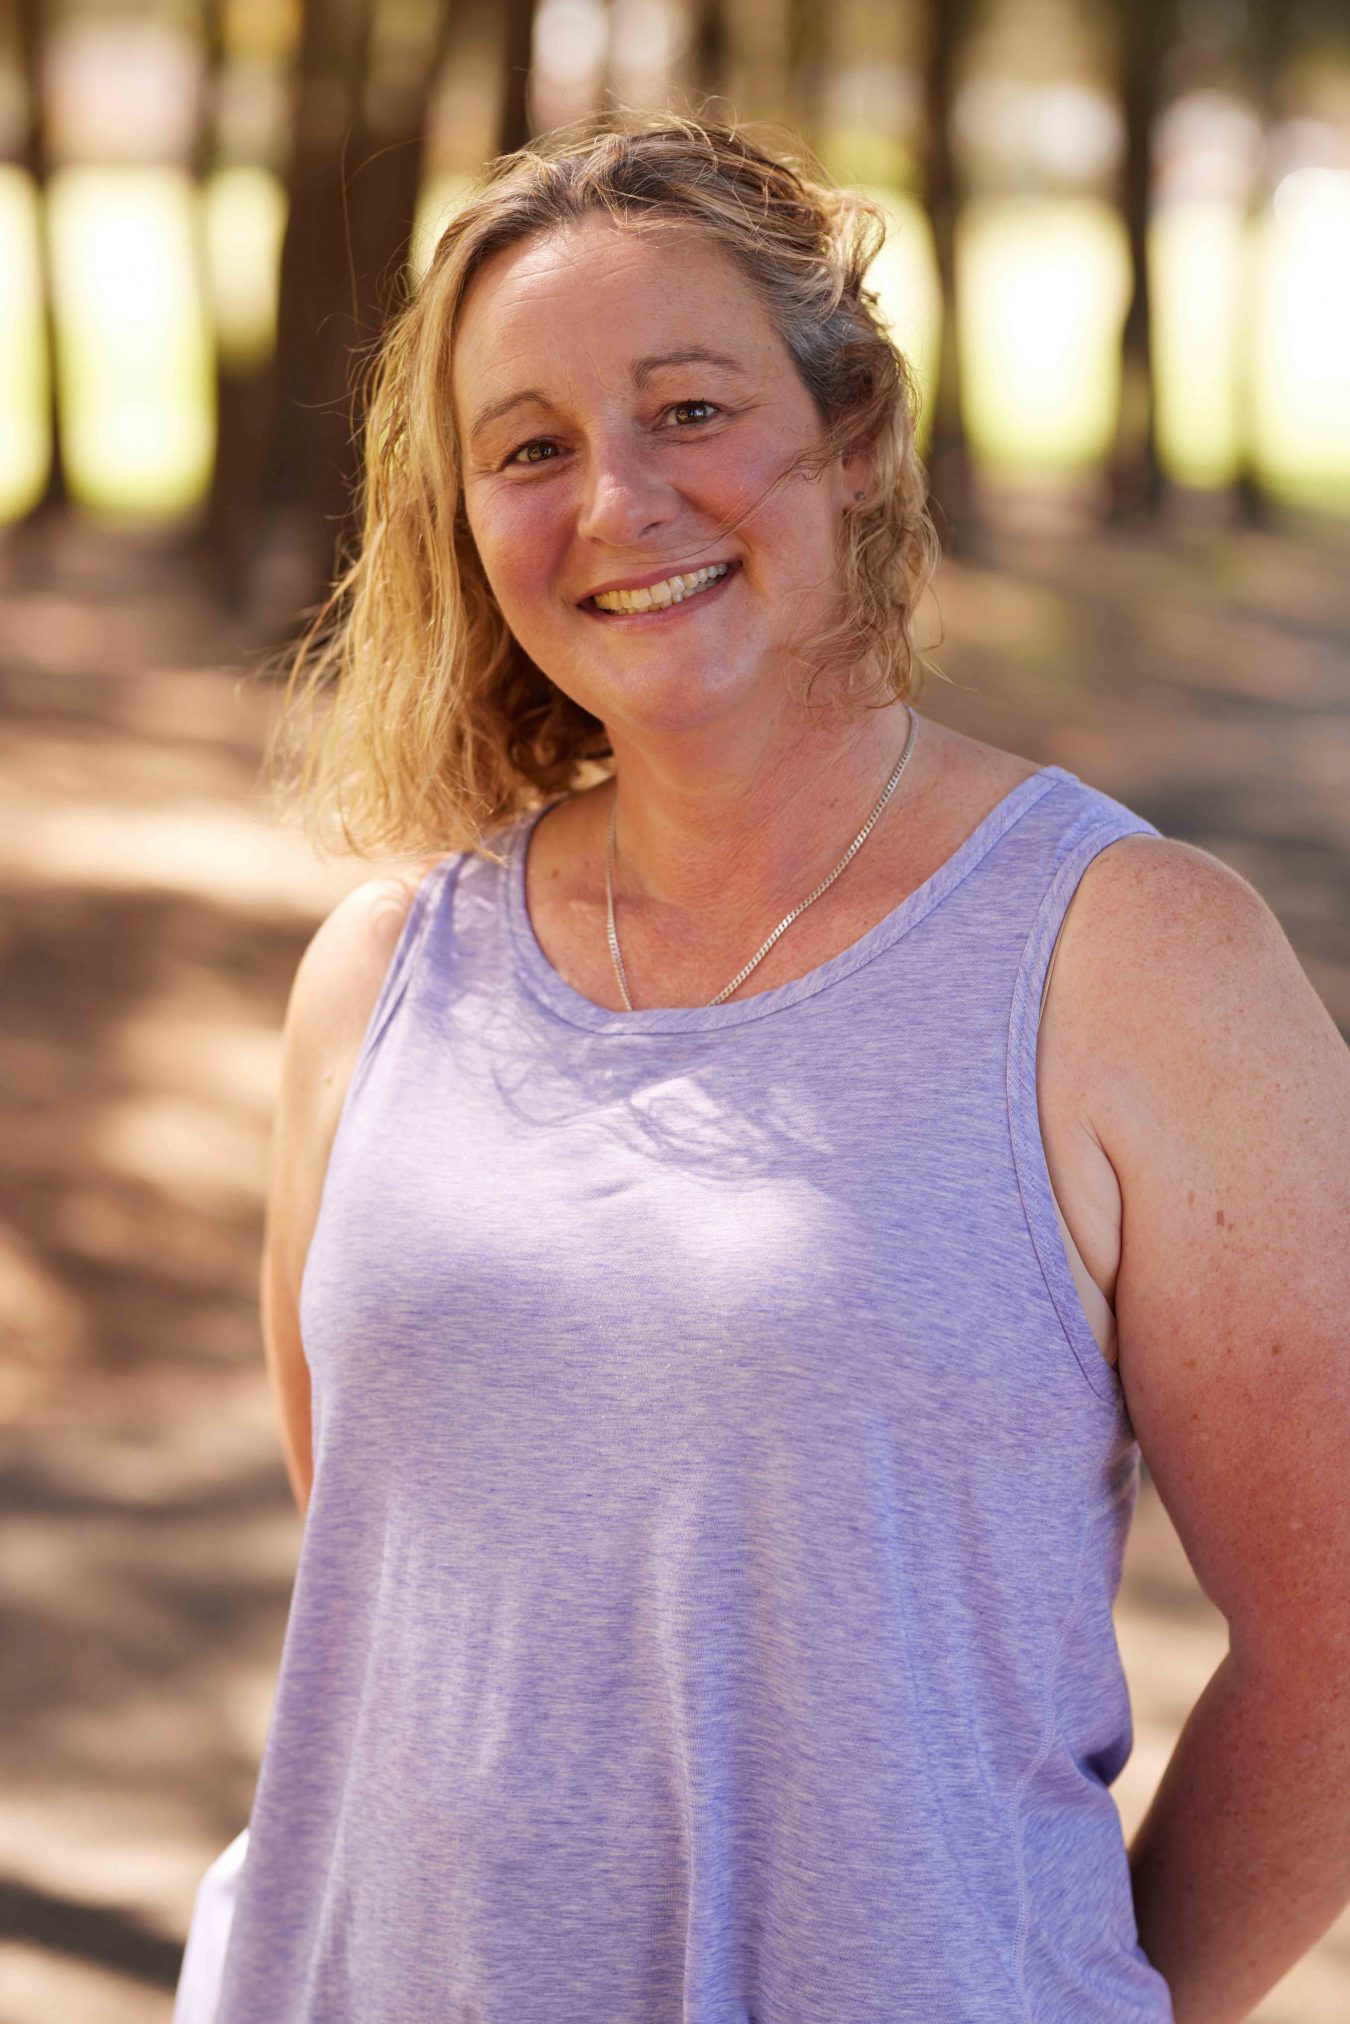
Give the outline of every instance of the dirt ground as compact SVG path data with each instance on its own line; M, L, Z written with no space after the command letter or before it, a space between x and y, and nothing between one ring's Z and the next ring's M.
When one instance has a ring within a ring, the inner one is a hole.
M167 2024L194 1892L203 1869L246 1821L270 1709L299 1537L262 1360L256 1295L262 1193L285 1000L299 955L322 914L372 867L353 861L323 863L272 812L257 771L270 694L242 673L251 641L200 597L182 560L109 534L75 531L0 587L0 1046L0 1332L13 1346L0 1369L5 1647L0 1706L8 1758L0 1817L0 2024ZM1242 534L1183 514L1152 535L1092 535L1059 510L1007 502L982 558L944 562L922 635L948 679L929 682L924 713L1042 762L1057 762L1235 867L1267 898L1342 1031L1350 1033L1350 525ZM1137 1728L1134 1754L1114 1790L1131 1836L1189 1710L1226 1648L1222 1620L1200 1592L1165 1513L1145 1482L1116 1617ZM1342 2024L1350 2014L1350 1914L1252 2015L1264 2024Z

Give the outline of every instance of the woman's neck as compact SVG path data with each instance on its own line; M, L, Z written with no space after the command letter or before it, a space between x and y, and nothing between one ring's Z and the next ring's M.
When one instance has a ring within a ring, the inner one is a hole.
M657 749L615 738L615 783L595 790L593 820L600 830L602 854L612 802L615 810L615 894L627 904L671 919L683 913L704 920L713 909L729 920L741 915L756 922L792 907L831 872L871 814L902 754L911 724L905 706L894 705L842 723L836 719L789 728L769 747L738 751L733 739L724 740L713 763L677 763ZM915 771L921 732L883 817ZM594 861L603 882L603 854Z

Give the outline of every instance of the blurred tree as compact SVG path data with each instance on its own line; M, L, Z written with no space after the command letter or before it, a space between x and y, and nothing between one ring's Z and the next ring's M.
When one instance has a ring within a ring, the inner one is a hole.
M252 349L242 358L218 335L216 355L217 438L211 484L202 526L202 550L218 594L230 604L247 602L251 566L257 541L261 485L267 441L275 360L272 353ZM203 0L204 108L199 130L198 172L203 184L213 170L234 165L240 158L271 167L284 148L285 137L271 120L260 134L256 108L245 115L248 149L241 151L228 130L230 87L236 78L255 99L266 79L293 59L293 36L285 9L240 8L231 38L225 29L230 0ZM231 61L230 41L239 67L235 73Z
M1122 204L1128 239L1131 275L1130 293L1122 338L1121 389L1115 439L1109 456L1107 522L1118 526L1156 517L1164 489L1157 453L1149 275L1147 251L1153 187L1152 140L1159 104L1161 66L1177 27L1177 0L1120 0L1114 10L1117 25L1120 92L1125 128Z
M321 589L350 548L356 532L360 459L359 373L388 319L406 297L409 246L421 179L421 157L429 94L440 67L449 12L445 0L304 0L295 85L293 146L288 179L288 217L282 255L272 413L260 501L265 535L280 535L313 595Z
M67 505L67 492L58 385L58 341L52 284L47 198L49 162L43 71L45 6L42 0L3 0L13 27L5 39L12 41L18 56L26 105L26 135L21 163L33 180L37 201L39 264L44 339L47 359L47 392L50 457L43 491L25 517L29 533L40 534Z
M1200 190L1245 208L1248 247L1272 198L1269 138L1280 117L1282 84L1301 49L1324 61L1328 46L1350 29L1344 0L1139 0L1129 3L1116 6L1128 135L1125 206L1135 276L1124 339L1121 415L1111 468L1111 517L1118 524L1153 515L1164 490L1154 439L1154 380L1149 340L1150 306L1143 246L1158 169L1152 157L1158 122L1174 101L1204 95L1233 112L1228 145L1213 152L1207 165L1191 166L1188 193ZM1251 526L1270 523L1274 504L1256 460L1250 426L1253 390L1249 383L1238 405L1237 464L1230 503L1235 518ZM1243 304L1248 337L1254 327L1257 305L1248 297ZM1248 372L1259 363L1248 345L1240 368ZM1256 145L1238 138L1256 128Z
M727 97L737 119L744 121L785 122L791 94L789 79L789 9L793 0L753 0L753 4L728 5L724 11L722 52L723 74L717 88Z
M726 15L726 0L695 0L694 29L691 53L691 63L694 87L700 95L710 96L720 91L726 72L728 37Z
M292 145L287 184L287 223L282 247L275 363L270 391L266 454L259 481L263 537L293 551L305 581L316 591L334 567L336 545L346 529L356 471L348 406L352 348L361 328L355 274L351 260L347 179L353 138L360 120L360 86L370 32L370 0L305 0L293 90Z
M1289 0L1251 0L1247 24L1247 67L1250 95L1267 139L1276 119L1277 80L1283 59L1288 52L1293 24ZM1242 524L1262 528L1272 520L1271 503L1257 466L1250 429L1243 427L1239 440L1239 467L1235 485L1237 516ZM1253 176L1249 190L1248 215L1248 242L1272 194L1263 163L1262 172ZM1250 404L1244 401L1244 415Z
M968 552L975 543L973 492L962 405L955 242L961 194L952 144L952 109L958 65L975 0L930 0L927 22L928 44L925 71L926 131L921 164L921 193L930 219L941 297L941 324L929 459L929 504L945 549L957 553Z
M533 46L536 0L505 0L505 25L503 59L503 85L498 136L498 153L511 152L522 146L530 137L529 102L529 76Z
M821 148L821 121L828 56L826 7L823 0L787 0L786 37L786 75L788 94L788 115L794 127L818 156Z

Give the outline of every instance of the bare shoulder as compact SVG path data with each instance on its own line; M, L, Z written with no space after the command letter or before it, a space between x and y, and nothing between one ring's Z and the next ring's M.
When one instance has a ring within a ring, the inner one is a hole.
M343 897L321 923L306 947L296 972L287 1013L286 1054L300 1065L353 1040L358 1046L421 880L438 860L431 859L366 880Z
M1350 1499L1345 1495L1344 1456L1350 1432L1345 1323L1350 1289L1350 1052L1270 908L1247 880L1203 850L1172 840L1134 836L1108 846L1090 866L1074 899L1075 931L1065 952L1073 985L1061 1008L1081 1102L1120 1182L1123 1236L1116 1296L1121 1384L1142 1451L1203 1587L1228 1618L1231 1642L1255 1664L1276 1671L1329 1651L1350 1608Z
M1057 973L1056 1036L1080 1103L1119 1174L1132 1153L1157 1159L1170 1139L1202 1127L1192 1112L1208 1089L1215 1127L1227 1116L1231 1131L1244 1098L1234 1082L1241 1075L1248 1090L1265 1089L1271 1080L1344 1097L1343 1082L1350 1056L1271 908L1247 880L1212 854L1179 840L1135 834L1108 845L1087 867L1065 918Z
M1235 870L1209 852L1177 839L1138 833L1119 838L1097 854L1083 874L1073 908L1085 935L1129 937L1134 932L1164 960L1193 946L1192 936L1198 926L1221 945L1230 932L1253 932L1283 937L1277 920L1256 889Z

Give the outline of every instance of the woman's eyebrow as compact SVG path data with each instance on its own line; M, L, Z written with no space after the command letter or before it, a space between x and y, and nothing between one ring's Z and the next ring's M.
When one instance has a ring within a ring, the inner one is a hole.
M647 356L634 362L631 375L634 385L641 391L655 371L663 367L685 364L709 364L744 375L747 369L734 357L701 345L695 345ZM469 431L469 440L472 444L489 425L517 407L528 404L546 408L552 404L540 390L531 388L520 391L483 407L476 415Z

